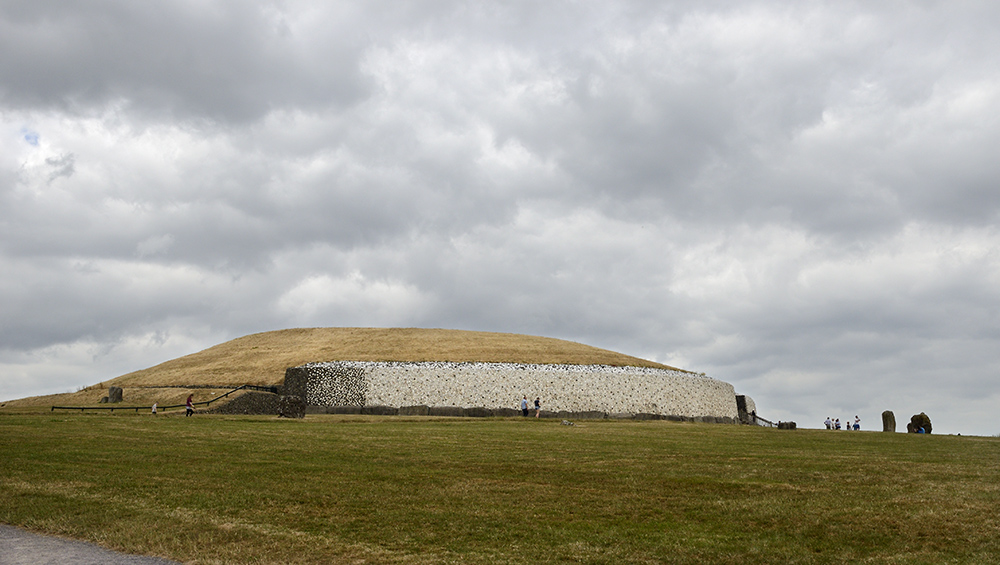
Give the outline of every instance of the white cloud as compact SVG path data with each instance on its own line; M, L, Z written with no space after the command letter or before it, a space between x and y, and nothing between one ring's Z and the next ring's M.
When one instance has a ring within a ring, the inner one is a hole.
M335 278L328 275L311 276L301 281L277 300L276 306L282 318L292 321L298 326L332 325L343 326L372 325L377 326L409 326L408 322L419 316L428 306L426 298L412 285L390 280L370 280L355 270L344 277Z

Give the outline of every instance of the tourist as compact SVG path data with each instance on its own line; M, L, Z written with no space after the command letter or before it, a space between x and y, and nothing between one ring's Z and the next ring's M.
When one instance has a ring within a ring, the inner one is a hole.
M186 416L191 416L193 413L193 394L192 394L190 395L189 395L186 401Z
M841 428L842 430L841 425L839 418L834 420L834 429L836 430L840 430Z
M856 415L854 423L853 428L856 432L860 430L860 418Z
M535 415L536 419L540 417L540 397L536 397L534 401Z
M832 422L831 418L828 417L825 421L824 423L826 427L828 430L832 429L833 422Z
M154 402L153 406L152 404L152 415L156 416L157 414L157 403Z
M528 414L528 401L526 395L522 398L521 404L522 416L527 418Z

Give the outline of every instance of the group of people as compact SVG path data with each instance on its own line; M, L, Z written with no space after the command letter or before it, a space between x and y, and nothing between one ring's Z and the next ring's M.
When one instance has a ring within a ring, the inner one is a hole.
M522 417L528 417L529 413L529 402L525 394L522 399L521 403ZM535 416L537 419L540 415L540 398L536 397L534 401L534 406Z
M185 406L186 410L186 416L190 416L194 413L193 402L193 393L187 397ZM151 409L151 414L155 417L158 413L158 403L154 402Z
M832 420L828 417L824 422L826 429L842 430L841 429L851 430L852 426L849 420L844 422L843 427L839 418ZM853 430L857 431L860 430L860 424L861 420L856 414L853 425Z

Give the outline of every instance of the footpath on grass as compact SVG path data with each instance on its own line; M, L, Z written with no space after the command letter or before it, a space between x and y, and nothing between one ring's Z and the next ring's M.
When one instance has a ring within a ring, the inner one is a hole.
M179 563L163 558L133 555L115 552L90 543L33 533L16 527L0 524L0 563L7 565L71 564L78 565L173 565Z

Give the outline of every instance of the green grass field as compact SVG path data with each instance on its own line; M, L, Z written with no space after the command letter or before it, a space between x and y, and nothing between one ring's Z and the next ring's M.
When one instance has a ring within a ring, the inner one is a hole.
M808 430L786 431L739 426L629 421L580 421L573 427L550 420L310 416L303 421L256 417L57 414L0 416L0 522L99 543L110 548L197 563L936 563L999 563L1000 439Z

